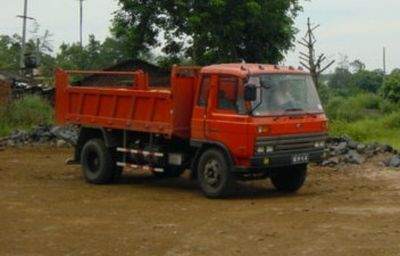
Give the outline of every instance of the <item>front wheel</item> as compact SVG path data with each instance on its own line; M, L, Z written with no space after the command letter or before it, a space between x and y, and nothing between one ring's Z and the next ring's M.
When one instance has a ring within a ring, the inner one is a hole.
M301 188L305 181L307 172L307 165L294 165L296 166L291 166L278 168L274 169L271 174L271 179L272 183L277 190L281 192L289 193L293 193L297 191Z
M208 149L200 157L197 170L198 178L199 183L205 195L210 198L223 198L229 196L232 192L234 187L235 181L234 177L231 171L227 158L223 152L217 149Z

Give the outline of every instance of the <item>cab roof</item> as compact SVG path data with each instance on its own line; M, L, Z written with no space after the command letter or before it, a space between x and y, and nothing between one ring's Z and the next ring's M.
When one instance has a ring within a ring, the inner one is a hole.
M281 73L288 74L310 74L301 68L288 67L284 66L272 65L263 64L247 63L232 63L230 64L217 64L203 67L200 73L207 74L220 74L233 75L241 77L245 77L252 74L283 74Z

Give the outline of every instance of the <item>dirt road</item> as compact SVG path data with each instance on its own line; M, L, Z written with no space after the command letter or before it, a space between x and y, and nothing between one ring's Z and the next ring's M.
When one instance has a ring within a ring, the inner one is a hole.
M125 176L118 184L107 186L96 186L85 184L82 179L79 167L64 165L64 160L71 155L71 149L40 148L10 149L0 152L0 255L222 255L381 255L400 255L400 173L380 166L377 161L362 167L351 167L341 171L314 167L310 170L307 183L297 195L285 195L274 192L268 180L240 184L238 194L235 198L227 200L210 200L203 197L196 183L184 177L176 179L158 180L146 174Z

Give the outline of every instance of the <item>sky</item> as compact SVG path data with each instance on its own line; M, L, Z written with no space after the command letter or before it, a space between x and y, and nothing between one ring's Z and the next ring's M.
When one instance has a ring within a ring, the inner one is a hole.
M299 30L298 39L304 36L307 20L309 16L313 24L321 25L315 32L318 42L316 46L317 53L323 53L331 60L339 62L347 55L350 61L358 59L365 63L368 69L383 68L383 48L386 47L387 59L387 71L400 66L400 0L392 0L369 1L365 0L314 0L310 1L300 0L305 10L296 18L296 26ZM40 25L40 32L48 30L53 34L52 43L55 49L63 42L71 43L79 41L79 0L28 0L28 16L35 18ZM98 40L102 40L108 35L113 12L119 8L116 0L85 0L84 5L84 43L87 42L88 34L94 34ZM0 0L0 34L6 34L11 35L15 33L22 34L22 19L15 17L22 14L24 0ZM303 48L296 43L296 48L287 54L285 65L299 66L299 52ZM28 30L33 28L32 21L28 21Z

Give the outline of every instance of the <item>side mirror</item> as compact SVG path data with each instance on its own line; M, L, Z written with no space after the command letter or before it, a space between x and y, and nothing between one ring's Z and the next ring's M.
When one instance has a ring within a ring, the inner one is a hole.
M244 100L247 101L255 101L257 98L257 89L256 85L252 84L246 84L244 90Z

